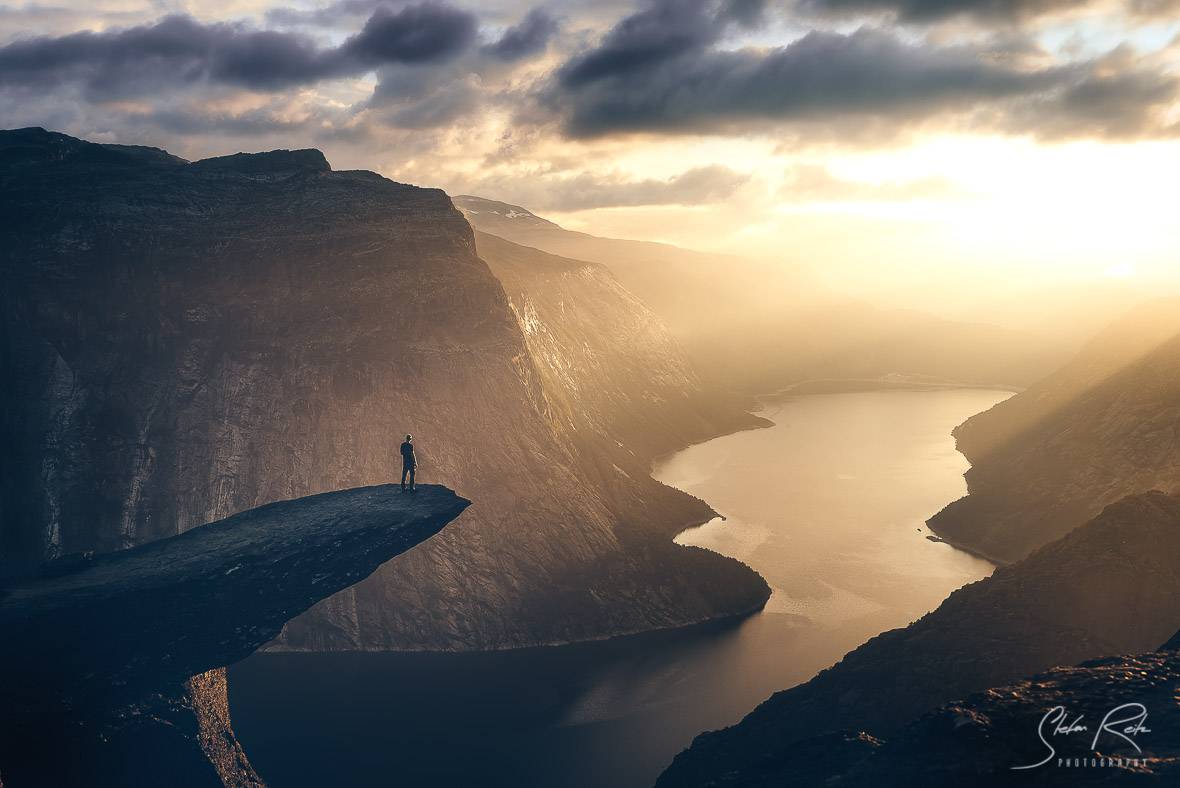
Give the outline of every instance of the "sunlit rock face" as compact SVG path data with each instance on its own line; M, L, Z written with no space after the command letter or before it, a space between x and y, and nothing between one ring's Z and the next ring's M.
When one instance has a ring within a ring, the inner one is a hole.
M795 250L784 249L782 259L766 261L692 251L661 243L605 238L565 229L518 206L474 196L455 196L454 201L477 230L519 244L574 259L602 263L662 320L706 380L758 394L806 381L851 380L930 382L952 381L991 385L1027 385L1042 376L1047 366L1061 362L1064 350L1058 342L1029 333L984 324L956 322L913 311L884 309L825 290L806 269L810 261L795 259Z
M368 576L381 564L435 536L470 504L445 488L429 484L412 496L388 485L340 491L275 503L134 548L44 566L41 577L27 578L0 591L0 629L5 635L0 664L0 772L11 788L50 786L253 786L261 784L231 730L223 666L241 659L275 636L286 621L329 595Z
M390 480L400 472L397 447L406 432L415 434L422 480L444 483L478 502L447 533L289 625L274 647L303 649L486 648L569 641L689 623L757 609L768 592L758 576L727 559L670 545L668 535L711 514L705 505L634 473L563 420L503 288L477 253L471 229L443 192L398 184L369 172L334 172L317 151L281 151L189 163L155 149L97 145L35 129L0 133L0 267L5 281L0 312L0 429L6 469L0 491L0 554L7 558L117 549L147 542L270 501ZM685 443L717 428L681 424Z
M1175 426L1180 417L1180 301L1166 300L1140 307L1099 335L1069 364L1023 392L962 424L956 431L958 446L973 464L967 475L970 495L950 505L930 521L931 527L951 540L1002 561L1016 560L1068 532L1124 496L1156 489L1171 492L1180 491L1180 443Z
M1180 628L1180 498L1156 492L1127 498L1107 508L1099 517L1015 564L997 569L993 576L956 590L938 609L907 627L883 633L846 655L843 660L803 685L775 694L734 727L700 735L660 778L659 786L769 786L822 784L848 763L898 735L907 724L933 709L987 688L1012 682L1050 668L1102 656L1151 652ZM1025 731L1035 745L1035 719ZM797 771L814 779L795 781ZM878 784L872 780L848 785ZM807 757L811 747L818 759Z
M542 379L554 416L579 439L601 443L601 451L614 455L627 473L644 474L649 458L683 447L686 435L696 441L741 429L769 425L767 421L744 413L724 390L707 390L683 355L676 340L655 313L629 291L606 265L556 256L476 230L477 250L502 284Z

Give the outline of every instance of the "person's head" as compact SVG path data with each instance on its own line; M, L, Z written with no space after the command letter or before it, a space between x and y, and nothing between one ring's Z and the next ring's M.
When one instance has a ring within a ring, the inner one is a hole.
M408 443L412 441L412 435L410 434L406 434L405 439Z

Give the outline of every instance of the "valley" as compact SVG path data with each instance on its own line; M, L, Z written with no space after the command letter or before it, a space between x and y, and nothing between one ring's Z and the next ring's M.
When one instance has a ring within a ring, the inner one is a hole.
M646 788L700 731L735 723L773 692L807 680L870 637L920 618L961 585L989 575L993 566L925 538L923 519L963 491L964 460L954 449L950 431L956 423L1008 396L1004 391L945 390L930 392L879 392L789 397L764 403L757 413L775 426L718 437L662 459L655 468L655 478L706 500L729 518L681 533L676 540L739 559L768 579L775 591L765 609L744 621L573 646L478 653L257 654L229 670L234 727L256 766L276 786L312 786L334 778L363 786L396 768L406 786L482 784ZM473 755L456 762L453 752Z

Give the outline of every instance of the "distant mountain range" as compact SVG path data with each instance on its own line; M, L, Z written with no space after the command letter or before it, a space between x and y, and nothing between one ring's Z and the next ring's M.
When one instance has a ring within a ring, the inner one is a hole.
M886 376L936 382L1020 386L1028 385L1067 357L1068 344L1036 333L971 322L957 322L914 311L883 309L818 288L806 271L730 255L707 254L660 243L604 238L568 230L519 206L471 196L457 196L453 200L477 230L557 255L607 265L621 283L661 318L710 386L761 394L804 381L819 379L879 379Z

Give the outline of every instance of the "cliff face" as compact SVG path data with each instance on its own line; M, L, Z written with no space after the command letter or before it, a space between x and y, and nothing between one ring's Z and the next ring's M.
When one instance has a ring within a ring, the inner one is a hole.
M871 751L881 739L889 739L911 720L942 704L1046 669L1104 655L1149 652L1175 632L1180 621L1180 499L1158 492L1128 498L1106 509L1098 518L1014 565L997 569L993 576L955 591L939 608L908 627L880 634L810 681L774 695L733 728L698 736L690 749L680 754L658 782L660 786L740 785L747 786L791 785L795 768L808 768L807 759L795 757L807 747L818 747L817 752Z
M583 639L685 623L753 610L765 599L765 584L739 564L675 547L664 536L677 527L708 516L707 506L646 480L613 475L606 495L602 456L590 453L558 415L500 283L476 253L471 229L442 192L397 184L369 172L334 172L317 151L282 151L186 163L159 150L96 145L36 129L0 134L0 268L5 280L0 323L4 487L0 492L0 549L6 557L117 549L146 542L269 501L389 480L397 474L396 447L405 432L415 433L422 479L446 483L480 502L440 538L288 625L278 648L489 648Z
M665 244L605 238L567 230L518 206L470 196L453 198L476 229L507 240L568 258L602 263L665 323L711 387L763 393L805 380L830 378L873 379L888 375L995 385L1026 385L1041 376L1046 365L1062 361L1063 344L1031 333L972 323L959 323L911 311L887 310L821 290L804 270L787 262L765 263L734 256L700 253Z
M1005 561L1016 560L1072 529L1123 496L1154 489L1180 491L1180 445L1175 426L1180 419L1180 302L1169 300L1145 305L1102 332L1070 363L1032 387L961 425L955 432L959 448L973 464L966 476L970 495L952 504L929 521L932 528L954 541Z
M242 659L279 632L284 623L319 600L366 577L383 563L432 537L467 508L469 502L438 486L426 486L411 496L390 485L342 491L272 504L138 547L73 561L49 563L42 577L25 580L0 592L0 631L5 632L5 648L0 650L0 771L9 786L256 785L261 783L235 739L229 721L223 666Z
M770 425L767 421L745 413L731 394L705 388L663 322L621 283L606 265L556 256L479 231L475 233L477 250L504 287L556 417L578 438L600 442L604 451L620 453L626 471L642 476L649 458L683 447L686 439L694 442L742 429Z

